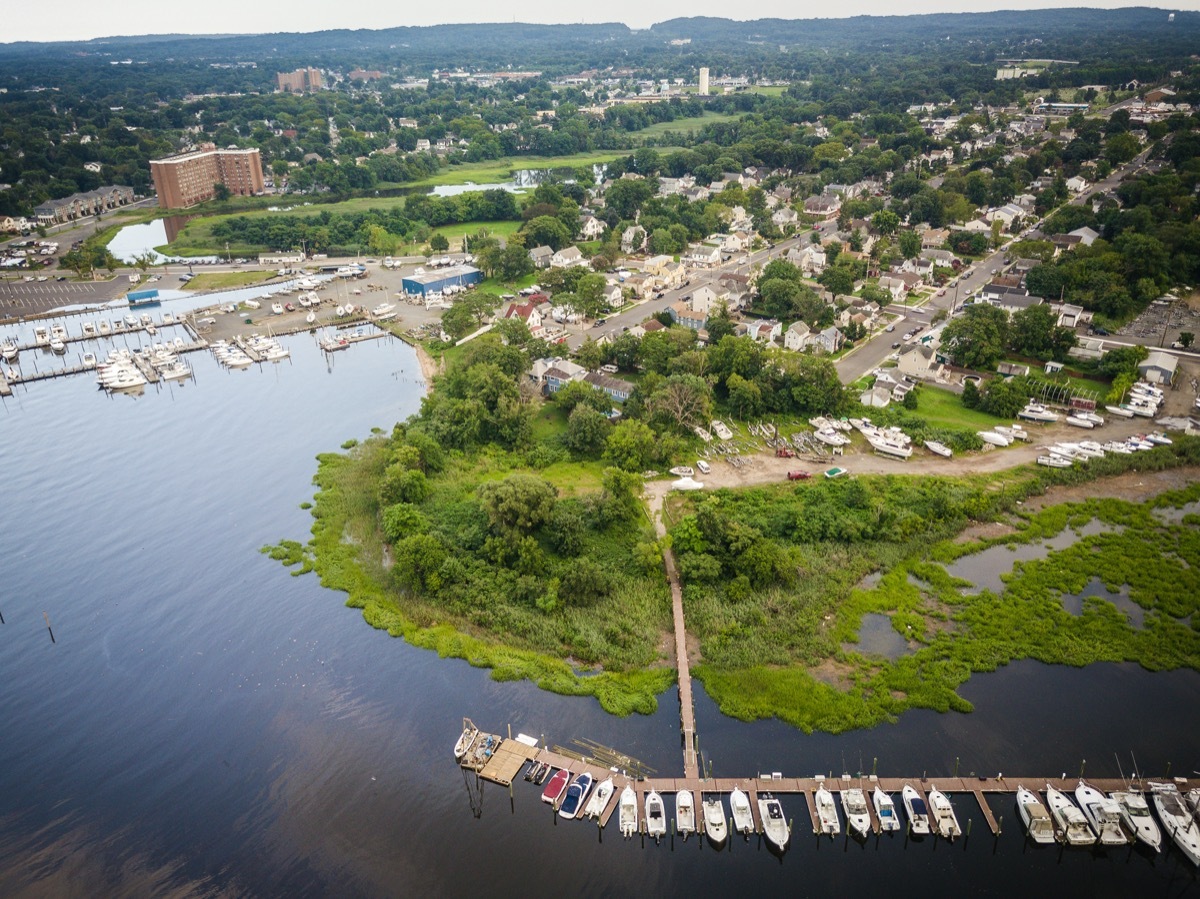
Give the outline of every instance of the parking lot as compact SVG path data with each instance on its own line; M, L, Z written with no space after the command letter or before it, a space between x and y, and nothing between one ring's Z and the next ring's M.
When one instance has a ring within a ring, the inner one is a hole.
M49 276L46 281L26 281L21 277L5 277L0 285L0 310L9 315L25 315L43 312L64 306L105 304L123 295L131 285L126 277L120 276L106 280L91 282L57 281L57 276Z
M1162 299L1154 301L1143 313L1116 332L1114 336L1151 347L1158 346L1170 347L1178 343L1181 332L1189 332L1197 336L1200 332L1200 296L1193 295L1190 302L1186 299Z

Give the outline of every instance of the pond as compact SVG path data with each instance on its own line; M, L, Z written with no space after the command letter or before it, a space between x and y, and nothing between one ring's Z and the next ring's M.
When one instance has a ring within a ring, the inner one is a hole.
M1022 544L998 544L978 553L967 555L946 566L947 572L953 577L967 580L980 590L989 590L999 595L1005 588L1002 576L1012 572L1015 563L1045 559L1050 552L1066 549L1078 539L1117 530L1097 520L1092 520L1078 530L1067 528L1054 537L1044 541Z
M159 252L156 247L165 246L171 242L178 233L179 228L189 217L175 216L140 224L126 226L120 229L109 243L108 249L115 257L123 262L132 264L137 257L148 255L152 258L154 266L174 261L215 261L217 257L191 257L167 256Z
M1124 585L1117 592L1111 592L1099 578L1092 578L1084 589L1078 594L1064 594L1061 598L1064 607L1070 615L1078 616L1083 614L1086 600L1090 598L1100 601L1105 601L1113 605L1125 615L1134 629L1144 628L1145 610L1131 599L1128 594L1128 586Z
M845 645L846 651L857 651L863 655L883 657L893 662L912 651L906 640L893 626L891 616L878 613L868 613L863 615L858 637L858 643Z

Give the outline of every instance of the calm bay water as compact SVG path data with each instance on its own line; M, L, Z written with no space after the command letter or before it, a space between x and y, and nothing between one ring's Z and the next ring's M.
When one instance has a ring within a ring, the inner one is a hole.
M295 578L257 550L267 542L307 536L315 456L407 416L419 407L418 365L410 349L389 341L366 342L328 362L305 335L289 339L291 362L226 373L209 357L191 354L197 382L148 390L142 398L106 397L84 376L34 385L0 406L0 469L4 476L0 648L0 860L0 895L493 895L759 895L771 890L812 896L882 889L899 895L1199 895L1195 871L1177 854L1036 852L1021 842L1011 799L995 799L1006 833L994 842L968 797L959 799L960 817L977 819L966 844L821 841L799 833L783 861L740 839L721 855L697 842L641 846L582 823L556 825L534 789L518 780L514 800L494 786L475 796L449 756L464 714L497 731L506 725L562 745L580 736L618 747L668 775L681 767L674 693L664 694L658 714L621 720L604 715L593 700L548 695L525 683L498 684L460 660L443 660L374 631L311 576ZM1154 674L1115 664L1074 671L1022 663L974 679L962 692L977 706L974 715L908 714L896 725L840 736L804 735L775 722L744 724L721 717L701 690L696 701L702 748L718 775L871 770L892 774L968 772L1061 773L1117 774L1113 752L1135 752L1145 771L1187 773L1199 766L1194 712L1200 684L1196 672ZM784 797L784 806L801 830L802 805ZM57 644L48 637L42 611L49 614Z

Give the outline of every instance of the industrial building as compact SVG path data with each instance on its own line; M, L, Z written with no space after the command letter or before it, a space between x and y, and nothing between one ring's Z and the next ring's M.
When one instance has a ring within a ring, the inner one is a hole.
M482 272L471 265L457 265L451 267L425 273L411 275L402 279L402 288L407 294L425 296L437 293L445 293L447 288L464 288L478 283L483 280Z
M214 145L208 144L195 151L181 154L149 162L160 208L185 208L215 198L217 184L223 184L231 194L247 196L261 193L265 186L260 152L257 148L243 149L234 148L216 149Z

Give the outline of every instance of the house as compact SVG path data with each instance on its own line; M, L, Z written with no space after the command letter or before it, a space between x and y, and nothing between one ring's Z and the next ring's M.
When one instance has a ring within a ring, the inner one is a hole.
M819 219L829 220L835 218L840 211L842 203L841 196L834 194L824 194L810 197L804 201L804 212Z
M1087 321L1091 320L1091 313L1085 313L1085 311L1081 306L1068 303L1063 303L1051 308L1057 308L1057 325L1062 327L1073 328Z
M829 354L837 352L844 343L844 335L836 327L831 326L813 336L810 342L816 351Z
M625 301L622 289L619 284L611 284L602 291L602 297L611 309L617 309L624 305Z
M591 215L587 215L581 220L580 229L580 235L583 240L595 240L599 239L607 228L607 224Z
M667 289L673 289L681 286L687 275L687 268L681 263L672 261L665 266L659 274L658 278L663 287Z
M993 281L984 287L979 295L981 301L1005 310L1010 315L1022 309L1041 304L1045 302L1042 297L1032 296L1024 289L1002 285Z
M724 253L734 253L741 252L747 249L751 242L751 238L745 231L736 231L728 235L723 236L721 248Z
M576 247L572 246L561 250L553 254L550 263L550 267L555 268L566 268L576 266L587 266L587 260L583 258L581 251Z
M1024 210L1018 205L1010 203L1004 206L990 210L986 217L991 221L999 220L1003 223L1005 227L1011 227L1014 221L1018 219L1024 214Z
M531 334L539 337L543 331L543 320L542 315L538 308L539 303L531 299L523 303L512 303L505 311L503 318L508 319L520 319L527 325Z
M1162 351L1153 350L1138 367L1139 375L1145 380L1151 383L1164 384L1171 384L1174 380L1178 363L1178 357Z
M990 234L991 230L990 224L984 221L978 219L974 219L966 222L960 230L970 233L979 233Z
M713 310L722 300L722 296L709 285L703 285L693 292L688 302L692 311L706 315Z
M1080 193L1086 190L1089 185L1086 179L1081 176L1076 175L1066 181L1066 186L1068 190L1074 193Z
M0 232L9 233L23 233L33 228L30 222L22 216L9 216L0 216Z
M906 376L917 378L927 377L935 363L935 355L933 350L928 346L922 343L912 343L899 352L897 369Z
M534 361L528 373L530 381L547 393L551 392L569 381L582 379L586 373L586 369L568 359L560 357L548 357ZM556 383L553 390L549 390L549 383L552 379Z
M638 272L626 277L624 284L625 289L629 290L633 295L639 298L644 298L653 292L656 281L655 277L649 274L642 272Z
M812 276L823 272L827 264L827 254L822 246L814 244L809 244L798 251L794 249L788 252L787 258L807 275Z
M876 386L867 390L860 394L860 403L864 406L875 408L885 408L891 403L891 391L887 388L883 386Z
M791 324L783 334L783 344L785 348L798 352L803 350L809 343L811 331L807 323L801 320Z
M907 295L907 286L901 278L891 275L885 275L878 278L878 286L891 294L892 302L899 302Z
M950 233L948 229L942 228L930 228L921 232L922 248L939 248L944 246L949 239Z
M959 258L955 254L948 250L938 249L923 249L919 257L935 266L947 268L955 267L956 263L960 263Z
M647 238L645 230L639 226L629 226L622 232L621 241L621 249L623 253L628 254L639 252L644 249Z
M1051 237L1050 240L1058 253L1070 251L1082 242L1081 236L1074 234L1059 234Z
M1099 238L1100 234L1093 229L1085 226L1069 232L1069 236L1076 236L1080 238L1080 242L1085 246L1091 246L1095 240Z
M550 266L554 252L549 246L540 246L530 250L529 255L535 267L539 269L544 269Z
M685 258L689 264L700 266L712 266L721 263L721 245L706 243L690 245Z
M582 380L603 391L614 401L623 402L629 398L634 388L633 384L624 380L598 372L588 372Z
M694 311L687 302L679 301L668 307L668 312L675 323L698 331L704 330L707 322L707 311L703 312Z
M778 339L782 333L782 324L773 318L746 322L746 333L756 342L769 344Z
M642 266L642 270L646 273L660 278L673 261L672 257L667 255L660 255L648 258Z
M796 225L799 219L799 214L794 209L789 206L785 206L776 211L771 217L772 222L781 229L790 226Z

